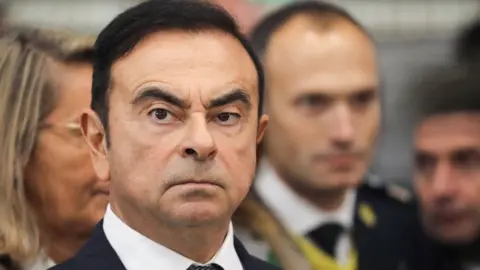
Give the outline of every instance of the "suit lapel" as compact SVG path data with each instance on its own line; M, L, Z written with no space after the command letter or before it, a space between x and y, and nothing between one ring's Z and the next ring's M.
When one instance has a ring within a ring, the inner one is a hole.
M127 270L124 266L114 250L111 246L107 239L103 229L103 220L98 223L91 238L83 248L79 252L75 258L74 263L78 269L101 270Z
M243 245L236 236L234 239L234 244L236 252L245 270L261 270L265 269L265 265L266 263L250 255Z

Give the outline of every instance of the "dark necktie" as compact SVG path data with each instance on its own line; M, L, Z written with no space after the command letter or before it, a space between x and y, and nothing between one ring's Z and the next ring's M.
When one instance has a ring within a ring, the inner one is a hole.
M331 256L335 258L335 252L334 250L340 236L344 230L344 229L340 224L336 223L327 223L309 232L307 236L312 240L318 245L319 245L322 250Z
M223 268L219 265L214 263L214 264L203 265L193 264L188 267L187 270L223 270Z

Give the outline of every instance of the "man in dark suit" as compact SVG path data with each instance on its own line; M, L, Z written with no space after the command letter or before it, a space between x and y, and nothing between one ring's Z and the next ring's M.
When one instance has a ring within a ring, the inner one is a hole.
M478 79L478 69L467 68L463 65L430 70L428 74L423 74L421 82L418 86L414 87L411 96L411 109L414 126L414 156L415 166L414 181L421 207L422 220L426 230L433 240L437 250L434 269L458 270L467 269L480 269L480 122L480 79Z
M333 4L320 1L302 1L281 8L265 17L253 31L251 39L264 64L266 77L265 108L270 120L263 147L264 155L255 180L255 190L259 199L289 232L296 236L298 245L314 269L349 269L372 270L424 269L417 266L421 239L421 233L413 197L409 191L382 180L368 172L381 122L381 92L375 45L369 34L348 12ZM238 229L248 249L260 257L281 263L282 258L271 256L272 246L264 245Z
M256 145L261 140L267 121L260 108L263 85L263 73L259 63L231 17L222 9L206 1L186 0L146 1L117 16L100 34L95 45L92 97L92 109L86 110L81 117L82 131L89 146L93 163L98 177L105 181L110 181L110 202L103 220L97 227L93 237L72 260L53 268L57 270L75 269L80 270L140 270L157 269L180 270L192 269L231 270L267 270L276 268L249 255L234 235L231 220L232 214L250 189L256 165Z

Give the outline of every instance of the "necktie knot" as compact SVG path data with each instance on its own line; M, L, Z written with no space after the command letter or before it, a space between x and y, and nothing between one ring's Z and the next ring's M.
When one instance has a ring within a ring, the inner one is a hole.
M219 265L214 263L212 264L202 265L194 264L190 265L187 269L188 270L225 270Z
M321 247L324 251L332 256L334 256L335 251L335 247L341 235L344 231L344 227L337 223L327 223L308 233L308 237L310 238Z

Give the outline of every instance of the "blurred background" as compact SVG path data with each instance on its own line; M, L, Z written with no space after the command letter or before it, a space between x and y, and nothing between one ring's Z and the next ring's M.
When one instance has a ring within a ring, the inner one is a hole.
M331 0L343 6L371 31L380 49L381 70L384 81L384 125L373 170L382 177L407 185L410 184L404 179L411 179L411 136L405 112L409 109L402 101L403 95L408 88L418 69L425 68L433 64L450 60L452 41L461 28L480 15L480 1L475 0ZM142 1L136 0L84 0L80 1L68 0L4 0L0 2L5 6L7 19L18 24L52 27L60 27L92 34L98 33L113 17L127 8ZM214 0L226 7L239 21L244 31L248 31L262 13L268 12L291 0Z

